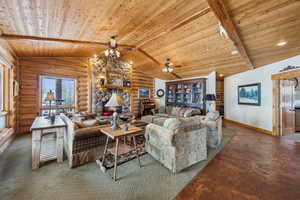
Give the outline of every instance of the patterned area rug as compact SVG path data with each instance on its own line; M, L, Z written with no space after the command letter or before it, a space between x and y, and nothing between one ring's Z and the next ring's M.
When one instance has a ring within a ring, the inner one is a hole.
M118 166L123 164L136 158L136 154L134 150L134 148L133 141L131 140L128 141L126 141L126 144L120 145L119 149L120 148L125 145L129 146L132 150L124 154L120 154L118 157ZM143 135L138 135L140 136L136 136L137 149L139 153L140 157L141 156L147 153L145 149L145 139ZM106 169L110 169L114 167L114 155L110 152L108 152L105 160L104 166ZM114 142L111 147L115 147L115 146Z

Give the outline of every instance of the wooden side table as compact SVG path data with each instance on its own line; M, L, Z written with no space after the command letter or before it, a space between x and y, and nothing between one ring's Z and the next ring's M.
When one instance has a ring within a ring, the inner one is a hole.
M63 162L63 147L64 133L66 125L62 119L58 116L57 116L55 120L54 124L51 124L50 120L45 118L46 117L37 117L34 121L31 127L32 137L32 169L36 169L39 168L41 162L57 159L58 164ZM41 146L43 134L43 132L55 132L56 134L56 154L54 155L49 154L45 155L41 154Z
M113 180L116 181L117 179L117 165L119 150L119 139L123 137L129 136L133 136L134 148L138 161L139 167L141 167L141 165L138 150L137 152L137 147L135 137L135 135L142 131L143 131L143 129L130 125L128 131L124 131L123 129L118 129L114 131L109 127L100 128L100 131L106 135L107 137L103 155L101 160L96 160L97 164L99 164L100 168L104 173L105 171L105 166L104 168L105 159L108 147L109 139L115 139L116 141L115 145L114 158L114 169Z

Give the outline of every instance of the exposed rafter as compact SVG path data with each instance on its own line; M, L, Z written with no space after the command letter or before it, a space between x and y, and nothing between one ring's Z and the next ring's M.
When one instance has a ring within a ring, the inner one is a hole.
M74 40L66 39L52 38L48 38L33 36L17 35L1 33L0 38L2 38L6 40L26 40L43 41L58 42L76 44L85 44L96 45L107 46L107 43L91 41ZM135 48L137 47L133 45L119 44L117 46L131 48L136 50L138 51L147 57L159 66L162 64L146 52L140 48ZM175 77L179 79L181 77L177 75L178 74L172 72L171 74Z
M19 35L7 34L3 33L1 36L1 38L8 40L26 40L43 41L58 42L76 44L83 44L98 45L107 46L107 43L101 42L90 41L76 40L67 39L53 38L39 37L35 36ZM135 46L131 45L118 44L118 46L122 47L135 48Z
M233 42L236 47L239 51L241 55L245 60L250 69L251 69L255 68L246 49L243 43L235 26L232 20L229 15L228 11L225 4L224 4L223 0L207 0L208 3L213 12L220 22L223 27L226 31L229 37Z

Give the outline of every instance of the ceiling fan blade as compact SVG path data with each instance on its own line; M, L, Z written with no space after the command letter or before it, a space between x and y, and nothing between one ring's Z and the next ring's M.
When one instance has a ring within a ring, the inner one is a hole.
M181 68L183 66L181 65L178 65L174 66L174 68Z

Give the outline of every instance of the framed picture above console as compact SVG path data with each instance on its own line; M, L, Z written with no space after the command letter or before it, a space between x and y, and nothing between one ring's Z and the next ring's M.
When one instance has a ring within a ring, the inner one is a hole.
M150 89L148 88L139 88L138 91L138 98L141 99L149 99L150 97Z
M261 83L253 83L255 84L242 85L238 86L238 104L250 105L259 106L261 105Z

